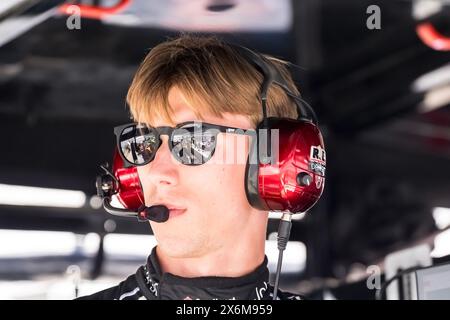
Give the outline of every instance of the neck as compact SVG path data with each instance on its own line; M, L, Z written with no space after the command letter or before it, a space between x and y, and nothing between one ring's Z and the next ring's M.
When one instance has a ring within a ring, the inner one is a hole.
M267 219L261 222L265 226L259 226L251 225L237 238L233 237L229 237L230 243L224 244L221 248L197 257L172 257L166 254L159 245L156 247L156 254L163 273L170 273L182 277L190 278L210 276L229 277L238 277L246 275L252 272L263 263L265 256L265 243L267 224Z

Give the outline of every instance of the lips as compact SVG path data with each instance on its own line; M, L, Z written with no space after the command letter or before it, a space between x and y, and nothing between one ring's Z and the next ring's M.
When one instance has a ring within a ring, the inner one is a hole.
M187 209L180 206L175 205L168 203L161 202L159 203L155 203L155 205L162 205L166 206L169 210L169 216L170 218L178 216L184 214L187 210Z
M175 217L181 215L185 213L187 209L175 209L175 208L173 209L169 208L170 215L169 216L170 218Z

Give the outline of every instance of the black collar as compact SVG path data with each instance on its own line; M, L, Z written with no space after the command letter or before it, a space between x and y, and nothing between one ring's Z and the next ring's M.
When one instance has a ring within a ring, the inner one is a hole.
M147 299L180 300L186 299L191 300L199 299L204 300L216 299L223 300L260 300L269 299L269 271L267 267L267 257L264 259L263 263L252 272L246 275L239 277L222 277L210 276L204 277L186 278L171 274L162 272L156 254L156 246L151 253L147 260L147 264L139 269L137 273L138 282L141 289Z

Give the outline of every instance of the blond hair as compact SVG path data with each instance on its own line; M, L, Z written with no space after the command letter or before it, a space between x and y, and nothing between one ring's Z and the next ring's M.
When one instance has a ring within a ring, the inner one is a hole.
M248 116L255 126L262 120L261 102L259 97L261 84L263 77L259 71L228 45L217 38L212 36L201 36L184 34L172 40L164 42L154 47L143 60L136 73L127 94L127 100L133 119L138 122L152 124L156 118L161 118L173 124L173 112L168 102L168 92L174 85L181 90L191 104L195 107L193 111L199 119L203 119L202 114L209 114L220 117L226 112ZM268 90L267 112L268 116L297 118L297 112L294 103L278 85L272 85ZM286 66L287 62L267 55L264 55L282 74L292 92L298 95L298 91Z

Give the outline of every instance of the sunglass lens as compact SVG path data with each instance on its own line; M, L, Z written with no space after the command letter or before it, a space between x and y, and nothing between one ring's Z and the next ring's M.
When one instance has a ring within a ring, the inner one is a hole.
M152 128L136 125L125 128L121 133L119 139L119 146L123 155L126 159L126 160L135 165L143 165L152 161L160 144L160 140L156 131Z
M216 142L216 138L217 134L209 132L193 132L189 129L182 128L174 131L171 138L173 156L181 163L187 165L198 165L203 164L209 160L214 153Z

